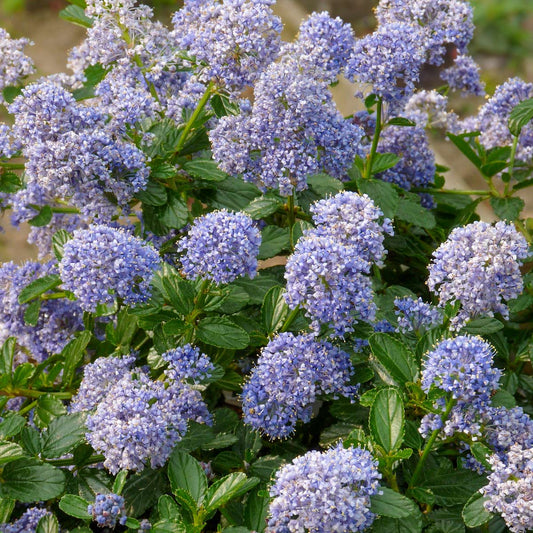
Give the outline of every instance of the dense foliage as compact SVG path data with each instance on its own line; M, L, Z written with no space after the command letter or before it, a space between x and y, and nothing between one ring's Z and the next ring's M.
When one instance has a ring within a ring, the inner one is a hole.
M498 87L473 117L459 117L446 106L449 91L484 94L478 66L467 51L474 29L470 4L463 0L380 0L375 33L357 39L349 25L324 13L311 14L292 43L281 41L281 23L268 0L187 0L168 28L154 19L150 8L128 0L75 0L61 16L87 28L87 38L69 54L68 72L22 84L34 71L25 39L16 40L0 29L0 101L11 119L0 127L0 204L15 227L27 221L41 260L0 266L0 524L3 532L86 532L100 528L162 532L399 532L528 531L533 529L533 340L532 219L524 219L520 191L533 184L533 85L514 77ZM486 181L486 190L449 191L429 145L429 131L444 133ZM329 91L341 75L354 82L354 115L342 117ZM421 90L418 77L426 64L439 68L445 85L437 91ZM480 222L475 208L488 199L500 222Z

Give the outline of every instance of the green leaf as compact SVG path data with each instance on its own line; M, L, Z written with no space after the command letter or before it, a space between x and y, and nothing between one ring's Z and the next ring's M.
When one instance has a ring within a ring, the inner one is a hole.
M53 419L43 435L42 457L47 458L57 458L71 451L84 440L86 430L85 423L86 413L74 413L58 417Z
M278 196L271 194L270 196L269 194L256 198L247 206L242 210L253 219L262 219L276 212L279 207L283 205L283 200Z
M230 100L226 95L216 94L211 97L210 103L213 110L218 118L229 115L234 115L239 114L239 106L235 103Z
M266 526L270 500L268 495L264 495L260 487L256 487L249 494L244 511L244 517L246 526L258 533L262 533Z
M395 215L399 202L399 197L396 190L392 184L380 180L370 179L358 179L357 183L360 194L367 194L383 212L384 216L392 219Z
M9 522L10 517L15 505L15 500L10 498L4 498L3 496L0 500L0 523L4 524Z
M26 451L31 455L36 456L40 453L42 448L41 433L36 429L30 426L27 426L22 429L20 438L20 442Z
M3 173L0 173L0 192L8 193L9 194L17 192L22 186L20 178L14 173L8 172L4 168Z
M64 365L62 379L62 384L66 386L70 385L76 369L83 359L84 354L92 336L90 331L83 331L75 338L65 345L61 353L61 354L64 359Z
M39 520L36 530L36 533L59 533L59 524L57 518L52 514L47 514Z
M463 136L447 133L448 138L453 142L456 146L476 167L476 168L480 169L482 165L482 161L470 145Z
M179 489L183 489L189 493L198 505L201 505L207 493L207 477L202 467L197 460L188 454L180 451L176 451L171 454L168 467L168 475L173 494Z
M261 317L265 332L269 335L277 331L283 324L289 313L289 309L284 297L285 291L282 287L278 286L271 288L265 296L261 311Z
M72 96L78 101L95 97L94 91L95 87L105 78L107 71L101 64L98 63L93 65L89 65L84 71L84 73L86 80L81 88L72 91Z
M329 175L324 173L321 173L308 176L307 179L308 184L312 189L314 191L321 196L333 195L336 194L344 189L344 184L339 180L334 178Z
M402 158L396 154L392 153L386 153L382 154L376 153L372 165L371 174L375 175L395 166Z
M5 416L4 420L0 424L0 439L8 438L16 435L20 433L26 422L25 418L19 415L15 414L10 414L12 415Z
M111 486L110 479L106 472L102 469L84 467L77 470L77 474L68 481L67 490L70 493L76 494L87 500L93 501L97 493L109 493Z
M209 512L223 506L232 499L245 493L259 483L259 478L249 478L242 472L230 474L214 482L207 492L205 499L205 509Z
M487 498L485 498L479 493L474 493L465 505L461 513L466 526L470 528L475 528L487 523L494 516L486 510L483 505Z
M275 226L266 226L262 232L262 239L258 255L258 259L267 259L275 256L284 250L288 249L290 246L290 241L289 228L282 228Z
M180 229L187 224L189 217L189 213L186 202L177 194L169 191L168 196L168 201L160 216L160 222L167 226L169 228Z
M72 238L72 234L65 230L61 229L54 234L52 238L52 244L53 252L57 260L60 261L63 256L63 248L66 243Z
M221 348L227 348L236 350L246 348L250 341L249 336L246 331L226 317L210 317L202 319L197 326L196 333L198 339L207 344Z
M434 215L427 209L418 202L407 198L400 198L396 213L396 217L399 219L426 229L431 229L435 227L436 223Z
M435 497L435 501L436 505L449 506L463 504L480 488L486 484L486 479L471 471L465 470L457 470L453 471L445 470L435 471L433 470L426 473L426 478L420 485L422 488L429 489Z
M128 475L128 470L121 470L117 475L113 484L112 490L114 494L120 495L125 485Z
M140 516L155 503L161 494L168 490L163 470L153 470L150 468L146 468L141 472L136 474L128 478L122 495L125 499L126 503L126 509L128 516Z
M279 281L274 278L264 274L259 273L253 280L246 278L241 278L235 281L235 285L243 288L248 293L250 300L250 304L261 305L268 290L275 286L280 286Z
M262 481L266 482L270 481L274 473L284 464L285 460L279 456L275 456L267 455L259 458L250 466L249 471L250 475L257 477Z
M54 288L61 284L61 280L59 276L54 274L55 275L48 275L37 279L32 282L21 291L18 297L19 304L24 304L37 297L49 290Z
M6 374L8 375L12 373L13 367L13 360L16 343L16 337L8 337L5 341L2 346L0 353L0 374L4 375Z
M374 442L380 446L388 453L398 449L401 445L403 441L404 429L404 406L402 398L396 389L392 388L384 388L378 392L371 407L369 417L369 425Z
M245 182L241 179L231 177L217 183L215 198L212 202L212 206L219 208L226 208L235 211L239 211L245 208L255 198L262 195L255 185Z
M380 489L381 494L376 494L371 497L371 511L378 515L393 518L402 518L417 514L419 513L419 509L413 501L405 496L389 488L381 486Z
M158 501L157 508L159 514L161 518L165 519L174 520L181 520L182 516L180 509L175 500L168 494L165 494L160 497Z
M480 170L484 176L491 177L508 167L509 163L506 161L493 161L482 165Z
M517 197L504 198L494 197L490 197L490 203L496 215L503 220L513 221L519 218L521 212L525 205L524 200Z
M488 460L488 456L492 455L492 451L488 447L484 445L480 442L476 441L470 445L470 449L472 456L484 466L487 470L491 470L491 466Z
M136 197L145 204L153 206L162 206L166 204L168 199L167 193L167 189L162 185L158 183L153 181L149 181L145 189L136 193Z
M369 342L372 352L379 362L392 378L398 385L403 385L407 382L412 382L416 381L418 374L418 369L413 352L405 345L400 341L386 333L375 333L370 337Z
M38 321L41 307L41 300L35 300L30 302L26 309L24 313L24 320L27 325L32 326L36 326Z
M77 5L69 5L64 9L59 12L59 17L67 21L85 28L92 28L93 20L85 15L84 9Z
M409 119L402 117L396 117L391 119L387 122L387 126L394 125L394 126L411 127L416 126L416 123Z
M521 102L513 108L509 116L508 124L510 132L515 136L519 136L523 127L530 122L533 118L533 98L529 99Z
M183 164L183 169L189 174L195 178L205 181L219 182L228 178L228 174L219 169L216 162L210 159L194 159Z
M183 316L187 315L194 309L196 292L195 293L194 284L188 281L181 279L177 276L162 277L162 285L165 293L168 299L176 311Z
M371 528L372 533L421 533L423 528L421 513L417 513L416 515L410 516L403 518L396 519L388 517L382 517L374 521ZM440 530L439 533L443 533Z
M32 226L38 227L42 227L48 225L52 219L53 215L52 208L48 205L44 205L40 210L38 214L27 222Z
M25 455L24 451L20 445L12 442L4 441L0 441L0 465L13 461L22 457Z
M61 499L59 503L59 508L64 512L70 516L84 520L88 520L92 518L87 509L90 503L85 499L73 494L65 494Z
M8 86L3 89L2 94L6 102L9 104L13 103L16 97L22 94L22 87L16 86Z
M464 331L473 335L484 335L496 332L503 329L504 325L498 320L494 318L490 317L477 318L479 319L470 320L462 329Z
M63 403L53 395L47 394L39 397L35 412L34 423L40 428L46 428L55 417L66 414L66 409Z
M31 502L51 499L56 497L63 492L65 484L65 476L63 472L49 464L39 462L35 459L24 458L8 463L3 469L1 490L2 494L14 498L23 502Z

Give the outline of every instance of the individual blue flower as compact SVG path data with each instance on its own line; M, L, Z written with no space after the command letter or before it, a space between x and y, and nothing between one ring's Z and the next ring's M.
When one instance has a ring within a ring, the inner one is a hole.
M435 348L426 355L423 365L422 378L422 387L425 392L429 392L432 386L452 394L451 398L465 402L478 403L488 402L491 392L497 389L501 371L493 366L494 351L492 346L479 337L465 335L441 341Z
M90 363L85 366L83 372L83 378L77 393L72 399L70 407L70 412L91 411L102 401L112 387L123 377L129 373L135 360L135 356L119 357L99 357L94 363Z
M242 397L244 422L271 438L284 438L293 434L298 421L307 422L311 419L313 405L318 396L328 394L353 398L357 391L357 387L348 385L353 371L349 355L326 341L317 341L314 335L308 334L295 336L291 333L281 333L271 340L262 351L257 363L243 389Z
M360 195L354 192L344 191L334 196L319 201L313 204L310 209L314 222L317 226L315 234L337 238L339 243L349 246L357 247L359 254L366 260L381 265L386 252L383 243L385 234L393 235L393 231L391 221L383 216L382 212L366 194Z
M355 532L364 531L372 525L376 515L370 511L370 497L379 492L379 482L381 475L378 470L377 463L369 452L360 448L351 447L345 450L340 442L336 447L330 449L325 452L311 451L295 459L291 463L280 468L270 489L271 501L266 533L285 533L305 531L314 532Z
M174 28L172 35L178 49L187 50L198 62L207 64L205 71L200 73L201 81L215 80L221 85L232 91L240 91L247 86L251 86L264 69L276 58L280 46L281 20L273 14L271 6L274 0L186 0L183 8L175 13L173 19Z
M230 283L239 277L247 275L253 279L257 270L257 258L261 241L261 233L249 216L243 213L235 213L224 210L214 211L196 219L186 237L182 238L178 244L178 251L183 253L181 260L183 271L188 279L196 279L200 277L211 280L217 283Z
M420 297L416 300L412 298L407 297L403 298L396 298L393 303L397 310L395 312L398 317L398 331L403 333L411 331L421 331L442 323L443 319L442 312L437 308L426 303Z
M0 524L0 531L3 533L35 533L37 529L40 520L45 516L52 514L44 508L33 507L26 510L20 518L14 522L9 524Z
M210 422L211 418L200 392L179 381L168 383L161 381L154 381L140 369L134 369L119 379L100 402L93 413L87 419L87 440L94 449L105 456L104 466L114 475L121 469L140 471L148 464L153 468L161 467L166 461L175 445L186 433L188 420L199 422Z
M88 514L90 514L99 527L104 527L114 529L117 524L125 525L127 518L125 506L125 501L123 497L113 493L109 493L107 494L96 494L94 503L89 505L87 509Z
M199 382L211 376L214 370L214 366L208 357L197 348L189 344L168 351L161 355L162 359L168 362L169 366L164 373L169 381L190 379L195 382Z
M119 297L125 304L132 305L148 301L151 294L150 283L154 273L160 266L160 258L155 249L142 240L129 234L124 230L102 225L93 225L87 229L75 230L72 239L65 243L63 256L59 264L59 272L65 289L73 292L84 310L94 312L99 304L111 305Z
M244 180L255 184L262 190L277 189L284 197L307 188L307 176L324 171L337 178L344 178L356 155L361 153L360 142L363 135L362 129L351 121L344 119L335 106L327 83L299 70L296 60L287 59L281 62L272 64L261 76L255 86L253 105L250 112L222 117L218 125L209 133L214 158L222 170L234 176L241 175Z
M533 500L532 496L533 478L533 448L525 448L515 443L511 448L504 460L495 454L489 458L492 468L492 473L488 476L489 484L479 490L485 497L484 506L487 511L500 514L511 532L516 533L526 533L533 529Z
M493 225L483 222L476 222L453 230L446 241L433 253L433 260L429 267L429 277L427 283L430 290L439 296L439 305L443 306L449 302L460 302L461 309L457 316L452 319L452 327L459 329L469 319L480 316L491 316L495 313L501 313L506 319L509 314L506 302L520 295L523 285L520 269L522 262L528 255L528 244L524 237L515 229L514 225L501 221Z
M456 57L453 65L441 72L441 78L448 83L449 87L456 90L461 91L463 96L472 95L481 96L485 94L484 85L481 81L479 73L480 68L471 56L465 55L460 55Z
M288 259L285 270L286 288L285 298L291 310L301 305L312 322L313 329L320 330L321 324L326 324L333 328L336 335L341 336L353 330L353 326L359 321L373 322L375 318L376 308L373 298L371 278L367 275L372 264L359 254L359 247L340 244L337 237L316 235L311 229L297 242L294 252Z

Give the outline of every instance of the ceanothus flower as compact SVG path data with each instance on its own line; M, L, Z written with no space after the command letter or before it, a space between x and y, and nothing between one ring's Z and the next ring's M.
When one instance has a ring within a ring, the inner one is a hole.
M0 531L3 533L35 533L37 529L40 520L45 516L52 514L44 508L33 507L28 509L27 509L19 519L12 523L6 524L0 524Z
M447 110L448 102L448 98L434 90L421 90L415 92L409 99L406 104L402 114L415 122L420 128L441 128L453 133L458 131L458 118L455 113Z
M296 59L284 58L286 60L270 65L255 84L254 101L250 112L222 117L217 125L209 134L214 158L222 170L234 176L241 174L244 180L256 184L261 190L278 189L281 195L286 196L307 188L307 176L324 171L337 178L343 178L354 159L361 151L359 145L364 132L360 127L343 118L333 102L327 83L299 70Z
M418 331L430 328L441 323L443 319L441 311L435 307L425 302L420 297L416 300L412 298L406 297L404 298L396 298L393 303L397 310L395 312L398 317L398 331L405 333L409 331Z
M170 37L175 40L177 49L187 50L198 62L207 64L205 71L200 73L201 81L205 82L214 79L221 85L236 93L247 86L251 86L261 73L276 57L279 51L282 25L281 20L273 14L271 7L274 0L185 0L184 7L176 12L173 18L174 29Z
M87 364L84 368L83 378L77 393L72 399L69 412L91 411L103 400L111 388L123 377L129 373L135 360L135 356L119 357L110 357L100 357L93 363Z
M199 422L210 422L211 418L200 392L179 381L168 383L161 381L154 381L140 369L134 369L126 374L109 389L94 411L87 419L86 425L88 430L86 437L90 445L105 457L104 465L111 473L115 474L122 469L138 471L143 470L148 463L154 468L163 466L175 445L186 433L188 420Z
M273 499L270 505L266 533L296 533L307 531L315 533L324 532L357 532L366 530L373 522L376 516L370 510L370 496L378 493L381 476L377 467L377 462L367 450L351 447L345 450L340 442L336 447L330 449L325 452L311 451L295 459L291 463L280 468L276 474L274 483L270 488L270 494Z
M181 258L183 270L187 278L194 279L201 277L220 283L230 283L239 277L247 275L253 278L257 270L257 257L261 240L261 234L251 218L242 212L234 213L223 209L214 211L196 219L186 237L180 240L178 246L178 252L185 252Z
M11 129L8 125L0 123L0 158L8 158L12 157L18 148L15 141L11 135Z
M156 250L149 244L123 230L103 225L92 225L87 229L75 230L73 238L64 244L64 254L59 264L59 272L65 289L73 292L84 310L94 312L99 304L111 305L119 297L128 305L142 303L148 300L151 294L150 283L154 273L160 266L160 259Z
M433 386L449 393L454 399L477 404L489 402L491 392L497 389L501 371L493 366L494 349L480 337L465 335L443 340L431 351L425 357L421 378L423 391L428 392Z
M488 500L484 501L484 506L487 511L497 513L501 515L510 531L514 533L526 533L533 529L533 447L525 448L518 445L512 445L505 459L501 459L497 454L493 455L489 459L493 472L488 476L489 484L479 490Z
M351 191L344 191L333 196L315 203L310 208L316 226L315 234L337 238L340 244L357 247L359 254L366 260L381 265L386 252L383 243L385 234L393 235L392 221L383 217L383 213L366 194L361 195Z
M201 353L199 349L187 343L186 345L177 347L162 354L162 359L168 362L170 366L163 372L169 381L190 379L196 382L209 378L214 370L214 366L206 354Z
M297 421L308 422L311 418L313 404L319 395L329 394L354 398L358 388L348 384L353 371L349 355L326 341L317 341L313 334L294 335L290 333L281 333L272 339L262 351L257 363L243 389L242 397L244 422L261 431L270 438L285 438L294 433Z
M493 225L479 221L453 230L446 241L433 253L433 260L429 267L429 277L427 283L430 290L439 296L439 306L445 306L447 302L460 302L461 309L458 315L452 319L452 325L456 330L463 326L467 320L479 316L491 316L495 313L501 313L506 319L509 314L506 302L518 296L522 292L523 284L520 268L522 262L528 255L528 244L524 237L515 229L514 225L500 221Z
M7 31L0 27L0 104L4 103L3 92L5 87L18 85L21 79L33 73L35 70L33 60L24 54L24 48L29 44L33 44L28 38L12 39Z
M473 95L481 96L485 94L484 85L481 81L479 73L480 68L471 56L465 55L459 55L454 61L453 65L441 72L441 77L451 88L462 92L462 96Z
M107 494L96 494L94 504L90 504L87 509L88 514L90 514L99 527L104 527L113 529L118 524L125 525L127 518L125 506L125 501L123 497L113 493Z

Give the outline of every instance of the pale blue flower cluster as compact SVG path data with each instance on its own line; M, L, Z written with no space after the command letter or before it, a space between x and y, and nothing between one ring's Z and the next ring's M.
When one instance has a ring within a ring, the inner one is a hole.
M442 312L437 308L425 302L420 297L416 300L412 298L406 297L404 298L397 298L394 300L395 312L398 318L398 331L404 333L411 331L415 331L419 332L433 327L442 323L443 319Z
M486 510L500 514L511 532L516 533L526 533L533 529L533 447L526 448L513 443L504 461L497 455L492 455L489 460L492 467L492 473L488 476L489 483L479 491L488 499L483 503Z
M133 369L122 377L109 389L94 411L87 419L87 440L96 451L105 456L104 466L114 474L123 469L139 471L144 469L147 464L154 468L161 467L166 461L175 445L186 433L188 420L199 422L210 422L211 418L200 392L180 381L169 383L161 381L153 381L142 369Z
M14 522L9 524L0 524L0 531L3 533L35 533L37 529L40 520L45 516L51 514L45 508L32 507L26 510L20 518Z
M209 378L214 370L214 366L206 354L201 353L199 349L189 344L164 352L161 357L169 363L168 367L164 372L167 379L172 382L176 380L191 379L197 382Z
M235 213L224 210L214 211L196 219L186 237L182 238L178 244L178 251L183 253L181 260L183 271L188 279L196 279L200 277L220 283L230 283L239 277L247 275L253 279L257 270L257 257L261 240L261 233L249 216L243 213Z
M257 363L243 389L242 397L244 422L271 438L284 438L293 434L298 421L307 422L311 419L313 404L319 396L329 394L354 398L358 388L348 384L353 371L349 355L326 341L317 341L313 334L294 335L290 333L282 333L272 339L262 351Z
M271 6L274 0L186 0L183 8L176 12L173 18L174 29L170 37L176 41L177 48L185 50L199 62L207 64L204 72L200 71L199 79L204 82L214 79L218 84L231 90L238 92L247 86L251 86L261 73L276 57L279 51L282 25L281 20L273 14Z
M448 110L448 98L434 90L419 90L412 95L407 102L403 111L403 115L414 121L419 127L426 128L441 128L453 133L458 132L458 116L453 112Z
M392 234L392 227L388 219L378 222L382 214L369 197L351 192L342 192L335 196L317 203L312 209L317 228L306 231L296 245L294 252L287 261L285 274L287 304L292 308L301 305L312 320L312 328L319 331L321 324L329 324L340 337L351 330L357 321L374 322L376 309L373 297L371 278L368 276L372 263L381 264L385 251L383 244L384 233Z
M461 309L457 316L452 319L452 327L459 329L468 319L480 316L492 316L497 312L508 318L508 308L505 302L518 296L522 290L523 284L520 268L522 262L528 255L528 244L524 237L515 229L514 225L501 221L493 225L483 222L476 222L453 230L446 241L433 253L433 260L429 267L429 277L427 283L430 290L439 296L440 306L444 306L448 302L460 302Z
M99 527L115 528L116 524L124 525L127 519L124 497L113 493L109 493L107 494L96 494L94 503L89 505L87 509L88 514L90 514Z
M450 88L463 92L463 95L474 95L481 96L485 94L484 85L481 81L479 72L480 68L471 56L467 55L458 55L454 61L454 64L441 72L441 78L446 81Z
M154 273L160 266L160 259L156 250L146 242L122 230L103 225L93 225L86 229L75 230L72 239L65 243L63 257L59 264L59 272L65 289L73 292L84 310L94 312L99 304L111 304L119 297L125 304L133 305L147 301L151 294L150 284Z
M70 412L92 411L105 397L111 388L130 371L135 361L135 356L117 357L110 356L98 358L94 363L87 364L84 368L83 378L77 393L72 399L70 406Z
M18 344L23 349L18 352L15 358L15 365L24 362L29 358L41 362L51 354L60 352L71 339L75 332L83 328L82 312L78 304L69 300L61 299L46 300L42 302L38 320L35 326L27 324L24 317L29 304L20 304L18 300L21 291L33 281L46 275L57 274L57 268L54 262L42 263L29 261L19 265L12 262L6 263L0 266L0 299L3 303L0 307L0 342L4 342L8 336L16 336Z
M0 158L9 158L13 156L16 151L13 140L11 136L11 130L9 126L5 124L0 123Z
M271 500L267 530L268 533L327 532L355 532L364 531L372 525L376 515L370 511L370 496L378 493L381 475L378 471L377 463L369 452L360 448L351 447L345 450L340 442L336 447L330 449L325 452L311 451L295 459L291 463L280 468L270 489Z
M255 184L261 189L278 189L281 195L286 196L307 188L307 176L324 171L335 177L343 178L355 157L361 151L359 144L363 134L361 128L341 116L332 99L327 83L299 70L296 59L286 57L282 62L271 64L255 84L254 101L250 112L222 118L217 126L209 133L214 158L221 169L231 175L242 175L244 180ZM323 74L317 73L319 79Z
M3 91L5 87L18 85L23 78L33 73L35 69L33 61L24 53L24 49L28 44L32 44L27 38L16 39L12 39L9 33L4 29L0 27L0 104L4 104Z

